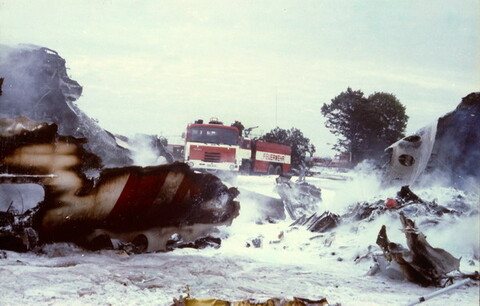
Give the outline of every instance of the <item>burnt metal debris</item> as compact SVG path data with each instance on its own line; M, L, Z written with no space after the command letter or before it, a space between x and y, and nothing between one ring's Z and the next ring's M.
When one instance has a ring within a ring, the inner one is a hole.
M318 204L321 202L321 189L304 181L293 182L290 177L281 174L276 180L276 190L280 196L287 212L290 217L295 220L304 216L310 216L319 210Z
M6 232L18 237L17 241L25 241L22 247L14 248L19 251L32 249L27 230L31 228L37 232L40 243L56 241L69 241L88 247L90 243L99 244L105 235L112 239L129 242L137 241L142 235L147 241L146 251L165 250L167 242L174 233L181 234L183 240L189 242L208 235L218 225L229 224L238 215L239 205L234 199L238 194L236 188L227 188L216 176L193 172L186 164L178 163L160 166L143 167L131 166L119 168L101 169L97 157L83 148L84 141L70 136L58 135L56 124L36 123L25 118L18 119L0 119L0 169L0 181L17 184L32 183L40 185L44 188L45 196L43 202L38 205L38 210L27 212L25 217L29 226L24 226L14 220L24 220L7 211L1 228L4 242L7 236ZM96 180L87 179L83 171L94 168L101 172ZM23 227L24 231L18 230Z
M142 167L134 166L131 151L117 143L122 137L106 131L77 107L76 101L82 94L82 87L68 76L64 59L51 49L30 45L11 47L0 45L0 68L3 85L0 100L0 183L2 187L0 197L0 248L22 251L31 250L36 245L54 241L67 241L95 249L109 246L130 245L135 249L148 251L165 250L171 237L176 234L180 235L182 243L187 245L199 238L208 237L216 226L230 223L238 215L239 203L233 199L238 195L238 189L226 187L218 178L210 174L201 174L191 171L187 165L179 163L161 166ZM34 203L25 203L25 195L19 194L18 184L42 186L33 190L35 197L43 199ZM159 139L153 136L142 135L150 141L150 146L169 161L169 157ZM16 211L18 202L29 207L26 211Z
M296 297L292 299L276 298L271 298L267 300L255 300L253 299L241 301L229 301L218 299L213 298L209 299L199 299L188 296L186 297L181 297L178 299L174 299L172 306L216 306L325 306L330 305L325 297L317 300L314 300Z
M308 217L304 215L291 224L291 226L305 226L309 231L322 233L333 229L338 226L340 220L340 216L336 214L327 211L319 215L315 213Z
M423 286L437 286L441 285L441 281L446 279L448 273L459 270L460 260L454 257L446 251L440 248L433 248L427 241L425 235L416 228L414 221L405 217L404 213L400 213L400 218L407 241L408 250L404 249L401 245L390 241L388 238L385 225L382 227L377 237L376 243L382 249L384 258L390 263L392 262L396 263L407 280Z
M449 207L443 206L436 203L436 201L427 201L423 200L413 192L411 190L408 186L402 186L394 198L381 199L371 203L369 202L360 202L350 207L349 211L342 216L342 219L351 219L355 221L365 220L367 221L371 221L377 218L381 215L390 212L400 212L411 218L423 216L430 217L431 222L435 223L437 219L445 214L450 214L458 216L467 216L473 214L477 214L478 212L475 208L464 204L460 197L459 201L450 203Z

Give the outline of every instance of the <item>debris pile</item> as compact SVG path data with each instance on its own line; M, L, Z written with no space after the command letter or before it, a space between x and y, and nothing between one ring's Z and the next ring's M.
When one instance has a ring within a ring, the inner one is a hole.
M280 175L276 180L276 189L282 200L289 216L294 220L296 220L304 216L310 216L318 211L318 205L321 200L321 189L304 181L294 182L291 181L290 177Z
M377 237L376 243L383 250L383 257L377 256L375 260L382 262L379 267L391 276L391 271L399 268L405 278L412 282L416 283L423 286L436 286L443 285L441 281L447 279L447 274L453 271L458 271L460 266L460 260L454 257L446 251L440 248L434 248L428 243L424 234L418 231L415 225L414 221L405 217L404 213L400 213L400 218L407 241L408 250L404 249L401 245L390 241L388 238L385 225L381 229ZM387 263L383 262L385 259Z
M446 214L452 214L458 216L462 215L469 216L467 215L478 213L475 208L461 203L452 203L451 207L446 207L438 204L434 201L424 201L414 193L411 190L408 186L402 186L396 197L379 200L373 203L365 202L358 203L350 208L348 212L342 216L342 219L349 218L355 221L365 220L366 221L370 221L374 220L384 213L393 212L397 212L405 214L408 218L421 217L427 217L433 223L438 223L438 218Z
M318 216L316 212L307 218L305 215L296 220L291 226L305 226L309 231L313 232L317 232L321 233L326 232L338 226L340 219L340 217L336 214L327 211Z
M445 206L437 204L436 201L427 201L422 199L407 186L402 186L395 197L378 200L374 202L361 202L349 207L346 213L340 216L327 211L320 214L318 211L308 215L303 214L292 223L291 227L302 226L312 232L322 233L331 231L341 224L358 224L362 222L371 222L386 214L395 218L399 217L403 226L403 231L407 238L408 250L397 243L391 242L388 238L386 225L382 226L377 238L377 243L383 254L375 254L369 246L369 253L364 258L373 258L375 265L369 273L371 275L379 271L390 278L395 279L405 279L423 286L442 286L449 280L457 278L470 277L478 280L478 274L468 275L459 272L460 260L444 250L432 247L427 241L425 236L416 228L413 218L418 218L422 220L422 225L426 226L435 225L442 222L445 216L458 217L467 217L479 214L478 208L467 204L461 193ZM287 212L287 204L294 208L291 203L295 203L299 207L303 208L312 202L307 201L303 207L301 197L286 198L288 194L284 191L283 198ZM452 272L458 272L454 276ZM288 196L292 197L292 192Z
M291 299L272 298L265 301L248 300L240 301L234 301L234 302L217 299L199 299L188 297L181 297L178 299L174 299L172 306L231 306L229 305L236 306L325 306L329 305L327 299L323 298L318 300L312 300L301 298L295 297Z
M0 211L0 249L17 251L18 252L25 252L32 249L37 246L39 241L38 232L33 228L32 219L33 214L38 210L35 209L26 211L25 213L21 214L10 206L7 211Z

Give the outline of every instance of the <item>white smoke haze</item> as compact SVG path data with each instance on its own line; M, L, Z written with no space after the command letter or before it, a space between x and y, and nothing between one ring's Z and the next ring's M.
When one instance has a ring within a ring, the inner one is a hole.
M371 161L364 161L348 173L343 174L346 180L341 184L337 184L336 190L333 192L322 192L322 194L326 193L321 206L326 210L339 214L345 213L348 207L357 203L366 201L371 202L381 199L385 199L389 197L395 197L397 190L393 187L384 188L382 178L382 172Z
M143 166L149 166L166 164L168 163L165 157L159 155L159 152L153 147L152 142L152 137L148 135L142 134L135 134L129 142L131 152L134 165Z

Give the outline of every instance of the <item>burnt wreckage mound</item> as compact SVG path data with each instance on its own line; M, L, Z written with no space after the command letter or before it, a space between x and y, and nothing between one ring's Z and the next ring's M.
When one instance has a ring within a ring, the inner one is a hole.
M198 238L219 243L216 239L206 238L216 226L230 223L238 215L239 205L234 199L239 193L235 188L228 188L214 175L193 173L186 164L177 164L141 168L133 165L130 151L117 145L115 136L99 127L97 123L82 112L75 103L82 93L82 87L68 77L65 62L55 51L42 47L25 45L15 48L0 45L0 169L0 196L2 212L0 216L0 248L27 251L42 243L53 241L68 241L92 248L113 247L134 244L133 249L143 251L164 250L173 246L194 245L209 245L209 243L194 243ZM160 143L154 143L160 155L166 151ZM17 186L26 186L24 195Z
M40 243L55 241L70 241L85 246L112 239L125 243L139 243L147 251L165 250L167 243L174 234L180 235L182 241L189 242L206 236L218 225L229 225L238 214L239 204L233 199L239 194L235 188L227 188L215 175L195 173L186 164L178 163L163 166L141 167L131 166L120 168L100 169L100 176L95 180L88 179L82 171L99 167L98 157L82 148L84 140L79 140L73 137L59 135L55 124L37 123L25 118L0 120L0 179L2 183L18 184L33 183L43 186L45 193L44 201L33 209L26 212L22 215L3 213L0 231L0 243L4 242L3 248L12 248L20 251L31 249L35 244L36 238L31 235L34 229Z
M98 156L106 167L118 167L132 164L132 160L128 151L118 146L113 135L101 128L97 123L78 108L75 102L81 96L83 88L75 81L69 78L67 74L66 61L51 49L30 45L22 45L16 48L0 45L0 75L4 80L2 94L0 98L0 117L7 118L13 118L23 116L38 122L54 123L58 126L59 134L89 139L85 145L86 149Z

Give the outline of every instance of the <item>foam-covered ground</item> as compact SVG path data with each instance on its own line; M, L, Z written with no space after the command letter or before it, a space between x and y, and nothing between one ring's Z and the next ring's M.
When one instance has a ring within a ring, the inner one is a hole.
M380 252L374 241L382 224L386 224L390 240L406 245L404 235L398 230L401 226L396 214L387 214L371 222L347 223L328 233L311 233L302 228L290 228L291 219L275 224L256 224L257 203L239 195L241 214L230 227L221 228L219 234L223 239L220 249L179 249L172 252L134 255L113 251L88 252L68 244L57 244L44 247L44 254L6 252L6 258L0 260L0 305L76 304L107 305L169 305L177 298L188 293L195 298L214 298L236 301L250 299L264 300L272 297L289 298L296 296L310 299L327 298L330 304L353 305L405 305L419 297L433 292L439 288L424 288L406 281L392 280L381 275L365 276L373 263L371 257L362 258L370 252ZM444 248L456 257L461 257L461 272L479 271L479 234L478 215L459 219L451 217L432 227L419 227L433 246ZM347 180L339 180L342 174L335 178L307 178L307 181L322 188L323 201L319 210L327 210L341 214L354 202L395 196L396 190L382 190L372 175L343 175ZM478 283L456 289L427 301L424 305L478 305L479 297ZM275 197L274 176L239 176L232 184L251 191ZM458 192L450 189L431 189L417 192L426 200L448 201ZM478 206L478 199L465 197L469 204ZM260 242L258 249L252 245L253 238Z

